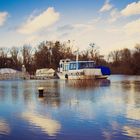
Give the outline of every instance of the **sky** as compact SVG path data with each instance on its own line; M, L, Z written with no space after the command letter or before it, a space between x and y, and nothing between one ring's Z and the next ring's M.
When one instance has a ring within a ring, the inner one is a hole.
M75 49L79 48L81 50L87 49L90 43L95 43L98 48L102 54L107 54L111 51L124 48L128 48L133 49L136 43L140 43L140 0L0 0L0 47L6 47L21 46L25 44L29 44L35 47L41 42L46 40L49 41L54 41L58 40L66 42L66 41L70 40Z

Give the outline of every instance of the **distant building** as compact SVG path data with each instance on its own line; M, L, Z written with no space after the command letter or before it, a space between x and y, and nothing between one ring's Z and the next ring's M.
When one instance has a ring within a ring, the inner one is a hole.
M46 78L50 78L54 76L55 72L55 70L51 68L50 69L48 68L45 68L41 69L37 69L36 72L36 77L39 78L43 79Z
M18 71L10 68L1 68L0 70L0 74L14 74L18 73Z
M9 68L1 68L0 71L0 80L14 79L29 79L29 75L25 73L21 72L23 71L19 71Z

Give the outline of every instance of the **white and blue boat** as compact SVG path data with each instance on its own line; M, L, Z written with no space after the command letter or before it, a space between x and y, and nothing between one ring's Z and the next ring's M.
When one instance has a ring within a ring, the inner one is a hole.
M108 67L102 66L97 66L95 62L96 61L78 61L78 58L76 61L72 61L69 59L61 59L59 65L58 72L57 74L60 79L106 79L110 73L110 69Z

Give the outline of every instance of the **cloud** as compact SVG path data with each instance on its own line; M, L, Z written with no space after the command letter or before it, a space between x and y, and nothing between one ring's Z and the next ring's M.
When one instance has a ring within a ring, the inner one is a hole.
M73 25L75 29L81 29L79 30L83 29L90 30L94 29L94 27L92 23L83 24L79 23L81 24L77 24Z
M140 13L140 1L136 2L134 2L130 4L127 5L126 8L125 8L121 11L122 15L126 16L139 15Z
M33 17L33 16L34 15L30 16L29 17L25 23L20 27L16 30L20 33L25 34L30 34L36 32L37 32L52 25L58 21L60 16L61 15L57 12L55 10L53 7L49 7L49 8L40 14L36 16Z
M110 13L111 18L109 20L110 23L114 22L122 16L120 12L116 9L113 9Z
M8 14L7 12L0 12L0 26L3 26L6 20L7 20Z
M140 35L140 19L138 19L136 20L126 24L124 27L126 33L130 35L139 33Z
M109 1L110 0L106 0L103 6L100 10L100 12L105 12L111 10L113 7L114 6L110 4Z
M41 129L42 131L50 136L56 136L58 132L58 130L59 132L61 128L61 124L56 120L54 120L51 118L46 116L45 118L44 116L34 113L30 112L30 113L28 112L24 112L26 113L23 113L21 117L33 125L34 125Z
M57 28L57 31L70 31L74 29L73 25L67 24L62 26L61 26Z
M8 123L4 120L0 118L0 135L5 135L10 133L10 128Z
M140 32L140 25L138 21L136 21L132 24L131 22L126 21L125 23L115 24L109 24L103 19L99 19L101 20L93 20L98 22L96 22L90 21L82 23L69 25L68 28L71 27L75 27L71 30L66 30L66 32L65 32L61 30L61 33L59 30L58 38L56 39L63 40L75 40L74 45L75 47L79 47L81 51L82 50L88 47L88 44L92 43L90 42L95 42L99 47L100 45L100 50L101 54L106 54L110 51L112 51L116 49L121 49L125 47L132 48L135 44L139 42L140 38L140 35L138 35ZM112 18L116 13L116 18L118 14L119 15L118 18L121 18L121 16L120 12L116 9L115 10L113 14L112 12ZM120 20L123 20L123 16L122 19ZM63 26L66 27L68 26Z

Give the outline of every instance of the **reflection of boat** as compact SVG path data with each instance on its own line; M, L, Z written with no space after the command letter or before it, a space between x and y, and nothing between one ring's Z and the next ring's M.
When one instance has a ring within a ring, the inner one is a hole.
M95 62L93 61L81 61L75 60L77 61L72 61L68 59L64 59L66 60L60 60L59 67L59 72L57 74L60 79L106 79L110 73L110 69L108 67L102 66L96 66Z
M85 89L89 88L87 89L91 88L94 89L92 88L100 87L109 86L110 84L110 80L106 79L102 79L98 80L93 80L95 81L91 80L76 80L68 81L67 85L68 83L68 86L78 89Z
M109 77L106 75L95 75L95 79L107 79Z

